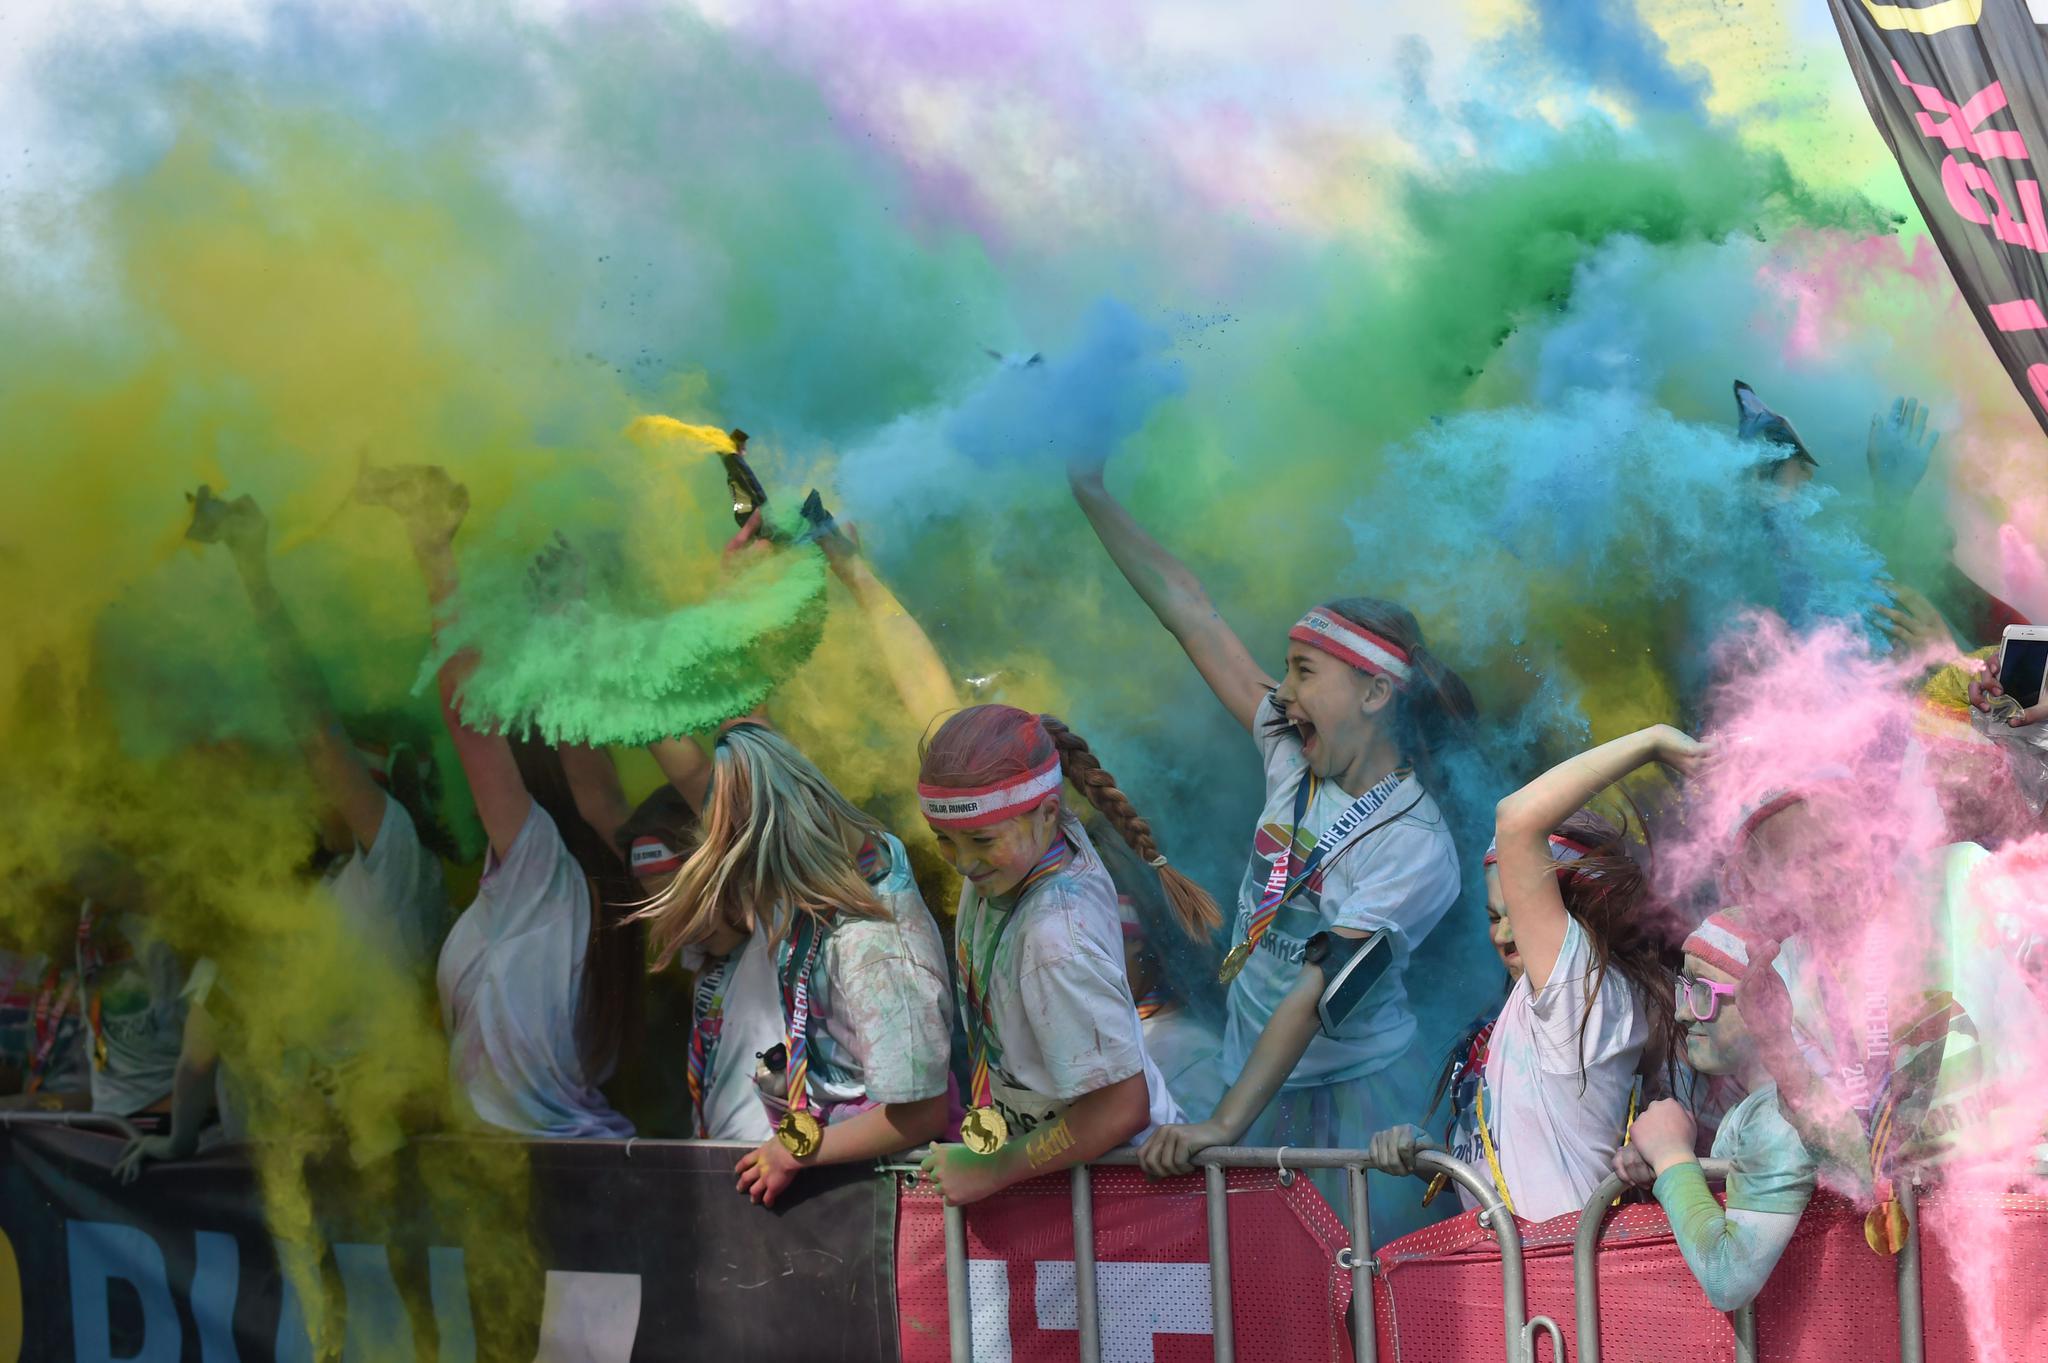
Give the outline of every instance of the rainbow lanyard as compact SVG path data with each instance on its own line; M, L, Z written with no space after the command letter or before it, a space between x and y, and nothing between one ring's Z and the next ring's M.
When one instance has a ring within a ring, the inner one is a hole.
M808 1036L811 1006L811 982L818 950L824 936L817 918L807 911L797 910L798 923L790 941L784 944L779 962L786 1024L787 1103L789 1112L807 1112ZM788 964L801 959L793 975Z
M1297 784L1293 824L1280 857L1274 862L1265 891L1250 920L1246 937L1237 950L1248 956L1255 949L1271 927L1279 909L1301 889L1320 868L1330 851L1390 798L1399 785L1411 774L1409 768L1398 768L1360 796L1331 822L1297 872L1293 870L1295 843L1320 781L1312 772L1304 771Z
M698 1139L709 1138L708 1116L705 1105L705 1093L722 1035L725 986L735 957L743 945L699 974L696 992L696 1016L691 1029L688 1059L688 1086L696 1118Z
M34 1049L30 1057L26 1093L33 1094L40 1090L77 984L76 975L64 981L62 992L58 994L59 968L51 967L35 1002L32 1020Z
M1012 892L1013 906L1001 915L983 953L983 966L978 973L972 967L969 934L959 934L956 944L960 1005L967 1024L973 1067L970 1088L970 1107L981 1108L991 1105L991 1063L1000 1064L1000 1047L995 1038L989 989L996 953L1006 928L1020 913L1027 894L1066 866L1071 851L1063 834L1057 835L1047 852ZM976 918L977 929L987 920L985 911ZM988 902L977 895L977 906L986 906Z

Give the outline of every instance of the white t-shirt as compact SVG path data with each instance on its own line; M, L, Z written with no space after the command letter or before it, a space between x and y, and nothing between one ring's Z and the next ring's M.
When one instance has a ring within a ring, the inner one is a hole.
M1537 1222L1580 1209L1611 1170L1612 1158L1622 1140L1649 1026L1625 975L1610 965L1587 1012L1594 971L1591 942L1577 920L1570 918L1558 959L1541 994L1533 994L1526 975L1514 984L1493 1031L1484 1070L1484 1095L1489 1129L1516 1215ZM1470 1163L1486 1169L1483 1148Z
M1078 820L1063 815L1060 827L1075 850L1065 866L1033 887L1018 905L1006 907L984 898L963 883L956 934L978 972L1001 926L987 988L997 1055L991 1055L991 1093L1014 1138L1058 1119L1075 1099L1143 1072L1150 1106L1148 1124L1131 1142L1140 1144L1154 1127L1183 1120L1161 1073L1147 1053L1141 1024L1126 978L1121 925L1114 885Z
M450 1049L451 1080L483 1121L514 1133L547 1138L621 1138L633 1135L632 1125L612 1109L593 1077L585 1074L577 1043L578 1002L592 907L592 890L551 819L535 802L504 861L488 854L477 900L456 921L440 953L437 981Z
M181 1047L186 1008L181 998L185 972L172 950L153 935L146 917L121 913L112 922L99 924L90 947L81 947L77 968L85 987L87 1015L95 998L100 1005L98 1037L105 1047L106 1065L91 1067L92 1111L127 1116L144 1110L170 1095ZM89 956L99 950L102 962L96 973L89 968Z
M1388 929L1394 955L1385 975L1335 1037L1318 1030L1284 1086L1292 1090L1340 1082L1378 1072L1408 1049L1417 1031L1403 976L1413 951L1459 897L1460 874L1450 829L1433 799L1412 776L1404 780L1349 840L1333 848L1315 874L1279 909L1270 928L1228 990L1223 1056L1227 1074L1238 1075L1271 1015L1299 980L1305 943L1317 933L1339 927L1366 931ZM1265 763L1266 797L1232 927L1232 943L1242 942L1293 824L1297 786L1309 770L1294 730L1278 727L1279 714L1269 695L1257 709L1252 729ZM1294 839L1297 873L1323 831L1357 798L1328 781L1320 783Z
M366 851L359 846L326 877L326 884L339 906L345 928L361 935L366 944L384 954L393 967L406 975L424 977L430 951L446 911L447 902L440 861L422 845L410 814L387 792L382 820L372 846Z
M1222 1043L1219 1031L1196 1016L1191 1009L1176 1003L1142 1020L1146 1049L1166 1079L1169 1090L1188 1121L1202 1121L1211 1116L1228 1087L1221 1059Z
M705 1136L712 1140L761 1142L771 1135L774 1129L753 1079L758 1055L783 1042L785 1026L774 968L775 951L763 937L745 940L722 960L705 958L699 950L685 949L682 966L697 973L692 1026L699 1025L709 1015L717 1015L718 1038L715 1048L707 1044L709 1071L706 1077L704 1102Z
M831 1121L844 1120L876 1104L918 1101L945 1093L948 1084L951 1031L950 989L942 939L916 885L902 842L887 834L873 885L888 919L843 919L832 926L818 946L811 987L809 1098ZM684 964L700 972L693 1022L717 1012L720 1038L708 1061L706 1116L710 1139L765 1140L786 1108L786 1088L778 1081L766 1092L756 1082L758 1055L788 1040L782 979L796 971L791 942L773 943L762 928L721 964L686 954Z

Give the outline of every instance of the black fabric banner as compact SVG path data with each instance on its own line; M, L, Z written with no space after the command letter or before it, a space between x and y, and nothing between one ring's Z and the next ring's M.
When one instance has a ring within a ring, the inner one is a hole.
M313 1311L286 1284L250 1166L235 1151L152 1168L127 1188L111 1176L123 1143L113 1136L44 1126L0 1131L0 1270L18 1271L18 1316L9 1322L8 1282L0 1281L0 1352L18 1330L20 1359L94 1363L261 1363L312 1359L307 1319L321 1320L343 1363L666 1363L667 1359L868 1361L897 1357L894 1277L896 1192L892 1179L859 1170L810 1170L773 1212L734 1191L735 1149L680 1143L563 1142L528 1145L530 1247L482 1240L477 1227L522 1196L518 1188L424 1186L442 1168L481 1166L438 1158L459 1143L426 1141L399 1155L379 1177L388 1197L365 1199L362 1171L343 1178L357 1205L339 1206L315 1174L315 1207L325 1249ZM454 1225L465 1206L480 1211L474 1224Z
M1852 68L1875 122L1891 149L1956 283L2037 420L2048 430L2048 220L2035 155L2048 156L2048 54L2023 0L1828 0ZM1948 343L1946 337L1925 337L1929 349Z

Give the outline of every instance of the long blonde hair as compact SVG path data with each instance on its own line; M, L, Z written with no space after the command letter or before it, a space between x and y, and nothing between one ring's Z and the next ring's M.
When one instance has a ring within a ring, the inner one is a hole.
M720 926L750 932L763 914L771 937L778 940L791 928L794 912L879 919L888 913L857 866L856 851L864 840L883 845L883 826L848 801L798 749L767 727L749 722L728 730L715 744L713 785L702 815L700 841L672 879L633 916L647 923L654 969L662 968L684 947L706 941Z

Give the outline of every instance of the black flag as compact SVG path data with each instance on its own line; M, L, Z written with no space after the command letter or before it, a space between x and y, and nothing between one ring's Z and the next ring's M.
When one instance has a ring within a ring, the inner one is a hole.
M2043 204L2042 167L2048 167L2048 52L2023 0L1828 0L1849 60L1876 125L1890 147L1954 279L2015 384L2048 430L2048 210Z

